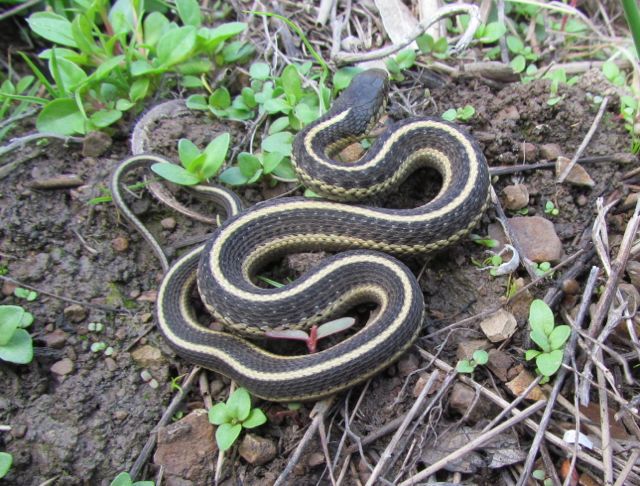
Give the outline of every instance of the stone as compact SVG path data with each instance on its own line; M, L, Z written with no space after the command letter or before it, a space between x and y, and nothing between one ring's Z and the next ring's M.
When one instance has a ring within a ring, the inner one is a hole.
M514 359L510 355L503 351L496 349L491 349L489 352L489 360L486 366L500 381L505 382L509 380L509 371L515 363Z
M157 299L157 290L149 290L141 293L141 294L136 300L139 302L146 302L155 303Z
M517 323L515 317L509 312L503 309L501 309L481 321L480 326L486 337L492 342L501 342L511 337L517 329Z
M74 323L78 323L84 320L87 316L87 310L79 304L73 304L64 308L63 313L65 318L69 321Z
M508 105L496 114L494 118L494 122L500 122L504 120L520 120L520 115L518 110L515 105Z
M571 279L566 279L563 281L561 286L563 291L564 292L571 295L575 295L579 293L580 291L580 286L578 282L574 279L570 278Z
M111 241L111 245L113 249L117 252L121 252L119 253L126 252L129 248L129 242L127 238L123 236L118 236Z
M474 352L479 349L484 350L490 349L491 345L488 340L482 339L477 340L471 340L460 342L457 347L456 356L458 360L468 360L472 359Z
M318 252L314 253L296 253L285 256L285 263L287 267L298 275L301 275L305 273L314 266L318 264L321 260L328 255L324 252Z
M54 363L50 368L51 372L61 377L70 374L74 368L74 364L72 360L68 358L65 358L61 360Z
M2 285L2 294L5 296L9 296L13 295L14 291L17 287L17 285L13 283L8 281L4 281Z
M255 465L262 465L270 461L275 458L277 450L275 444L272 440L255 435L256 434L247 433L244 437L239 447L238 451L241 457L250 464Z
M521 396L534 379L534 376L526 370L522 370L519 374L510 381L505 383L508 389L512 392L514 396ZM547 399L540 386L536 385L529 393L526 398L526 399L535 401Z
M411 353L407 353L398 361L397 366L398 371L401 376L408 376L412 372L418 369L420 363L419 359L415 354Z
M352 163L358 160L363 156L364 150L362 146L359 142L356 142L351 144L346 147L340 152L339 157L344 163Z
M488 418L491 414L491 403L481 397L476 400L476 393L473 388L457 381L453 386L449 398L449 407L456 412L463 416L467 415L467 422L474 423L480 420Z
M105 153L112 145L112 139L107 133L100 131L89 132L83 139L82 155L85 157L99 157Z
M555 160L562 155L562 151L560 145L555 143L549 143L547 144L543 144L539 146L539 150L541 158L547 160Z
M168 217L161 220L160 223L163 229L170 230L171 230L175 229L177 224L175 218L171 217Z
M583 207L587 205L589 201L588 197L583 194L579 194L576 200L576 205L580 207Z
M324 455L320 452L313 452L308 455L306 459L307 465L311 467L315 467L323 465L325 463L325 459Z
M583 187L587 187L591 188L595 186L595 183L586 170L580 164L575 164L564 181L573 185ZM563 173L565 169L570 163L570 159L563 157L558 157L556 161L556 177Z
M166 361L159 349L153 346L147 344L135 349L131 354L132 359L140 366L143 368L157 368L164 364Z
M538 155L539 151L538 148L535 144L528 142L524 142L519 145L519 158L520 162L525 163L529 163L534 162L538 159Z
M201 409L196 409L181 420L158 429L157 438L158 443L154 457L154 464L164 467L165 474L168 483L169 478L190 481L194 484L213 484L217 450L214 427L209 423L207 410Z
M529 195L527 187L523 184L515 184L507 186L503 189L504 200L503 204L506 209L515 211L526 207L529 203Z
M61 349L64 345L68 338L68 334L61 329L56 329L51 332L44 334L42 338L44 342L46 347L57 349Z
M517 217L509 218L508 221L520 244L524 253L524 257L535 262L546 262L555 263L561 260L563 253L562 243L556 232L552 222L540 216L529 216L525 217ZM495 223L489 225L488 232L490 237L499 241L504 245L505 239L504 232L499 224Z

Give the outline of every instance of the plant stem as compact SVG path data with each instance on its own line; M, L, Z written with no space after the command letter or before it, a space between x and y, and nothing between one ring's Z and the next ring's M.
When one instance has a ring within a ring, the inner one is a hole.
M640 59L640 10L635 0L621 0L627 22L629 26L635 44L636 54Z

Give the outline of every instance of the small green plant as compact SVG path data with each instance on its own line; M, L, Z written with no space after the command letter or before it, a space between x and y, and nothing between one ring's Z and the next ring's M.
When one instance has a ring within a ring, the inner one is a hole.
M110 486L155 486L155 481L133 481L129 473L127 472L121 472L116 476L110 484Z
M530 46L525 46L524 42L519 37L512 35L506 36L507 47L511 53L515 54L510 64L515 73L524 73L523 81L529 81L537 72L537 68L534 63L538 60L538 55L534 52Z
M549 200L545 203L544 212L544 213L549 215L552 216L558 216L559 214L559 208L557 208L551 200Z
M0 359L17 364L25 364L31 362L33 358L33 344L31 336L25 329L31 325L34 319L32 315L19 306L9 305L0 305Z
M539 276L541 276L552 277L554 272L547 274L547 272L549 272L552 267L550 262L539 262L541 263L532 262L531 264L533 267L535 273Z
M34 97L41 85L36 81L34 76L23 76L15 84L9 79L4 80L0 86L0 92L5 93L18 98L0 97L2 101L0 104L0 120L6 120L12 118L16 118L27 111L30 105L30 99ZM0 128L0 140L2 140L15 124L15 123L8 123Z
M416 39L416 42L420 50L424 54L428 54L432 55L437 58L441 59L445 59L448 55L448 45L446 37L442 37L436 40L434 40L432 36L428 34L423 34Z
M14 291L14 296L15 296L20 299L23 299L29 302L33 301L38 297L38 293L32 290L26 289L19 287L17 287Z
M620 117L624 122L625 129L630 133L632 140L631 152L635 154L640 153L640 140L636 132L636 128L640 115L640 105L637 96L622 95L620 98ZM625 87L627 84L625 73L619 68L615 62L609 60L604 63L602 67L602 71L605 77L613 84L620 87ZM628 89L634 93L634 87L629 85Z
M415 65L416 57L416 52L412 49L407 49L400 52L395 56L387 59L386 64L387 70L389 71L391 79L398 82L403 81L405 77L402 71L409 69Z
M541 350L530 349L525 352L525 359L528 361L535 358L538 373L543 376L541 383L545 383L549 381L550 377L557 372L562 363L565 345L571 333L571 328L566 325L555 325L552 311L546 303L540 299L536 299L531 303L529 317L529 324L531 329L530 336L532 340Z
M470 237L473 242L477 244L491 249L499 246L499 242L496 240L488 237L483 237L479 235L475 234L471 234Z
M476 31L473 37L483 44L492 44L496 42L506 34L507 30L504 24L498 21L494 21L486 24L481 25Z
M544 486L551 486L554 484L552 479L551 478L547 478L545 471L541 469L537 469L532 472L532 477L537 480L542 481Z
M0 452L0 479L5 477L8 473L13 461L12 455L6 452Z
M571 86L577 83L580 77L575 76L568 78L564 69L557 69L547 73L543 77L543 79L551 79L551 84L550 89L551 97L547 101L548 106L553 106L562 100L564 96L558 96L558 89L561 84L565 84Z
M470 360L464 359L459 361L456 366L456 370L460 373L472 374L475 370L478 365L485 365L488 361L489 357L487 351L480 349L475 350Z
M444 119L448 121L460 121L465 122L472 118L475 113L475 108L470 105L464 105L466 106L457 109L453 108L447 110L440 116Z
M217 174L225 159L228 151L231 136L227 133L223 133L211 141L202 152L188 139L181 139L178 144L178 151L180 160L182 167L169 162L162 162L154 163L151 167L152 171L169 181L181 185L188 186L198 184L208 180Z
M313 325L308 333L302 330L298 329L272 330L267 332L264 336L275 339L283 339L301 341L306 344L309 353L313 353L317 352L318 341L322 339L346 330L352 327L355 323L355 319L351 317L345 317L324 323L320 325Z
M217 426L216 435L216 441L220 450L224 452L230 448L235 442L239 436L243 428L250 429L263 425L267 420L266 416L260 408L251 408L251 398L249 392L243 388L238 388L233 392L225 403L219 403L215 405L209 410L208 415L209 422Z

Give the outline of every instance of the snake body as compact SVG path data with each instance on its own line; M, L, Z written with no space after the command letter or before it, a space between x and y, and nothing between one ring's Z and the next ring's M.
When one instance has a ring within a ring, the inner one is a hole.
M180 258L167 272L158 293L157 318L160 329L177 353L191 361L229 376L258 396L275 401L311 400L340 391L366 379L396 360L416 339L421 329L424 300L415 277L403 264L388 254L402 256L428 253L457 241L478 223L487 202L489 179L486 161L476 142L466 132L452 124L436 118L413 118L397 122L375 141L361 160L349 165L335 161L335 153L368 130L385 107L387 76L384 71L370 70L358 75L325 115L302 130L294 139L292 159L302 182L322 196L339 201L354 201L393 190L419 167L434 167L442 176L442 188L436 198L415 209L386 209L295 197L262 202L230 218L217 229L209 241ZM267 352L245 339L272 329L299 329L322 323L363 302L378 304L377 311L363 328L329 349L303 356L281 356ZM299 279L278 289L261 289L252 281L259 270L286 253L320 250L341 252L324 260ZM189 305L190 292L196 282L201 299L211 314L238 334L209 330L197 322Z

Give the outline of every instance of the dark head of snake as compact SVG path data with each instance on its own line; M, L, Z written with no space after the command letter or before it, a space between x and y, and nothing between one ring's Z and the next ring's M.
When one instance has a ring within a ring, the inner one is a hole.
M332 394L360 382L392 363L414 342L421 330L424 301L417 281L406 266L388 254L399 256L419 254L436 250L459 240L478 222L487 202L489 179L486 162L476 142L461 128L437 118L411 118L397 122L376 140L364 156L353 164L343 164L332 159L336 149L365 134L384 106L388 83L386 72L371 70L358 74L328 112L299 133L294 140L293 159L302 182L324 196L338 200L357 200L393 190L417 168L428 165L441 172L443 183L439 194L431 201L417 208L403 210L379 208L301 197L281 198L260 203L230 218L218 228L206 244L189 252L172 265L166 274L158 294L157 317L160 330L177 353L195 363L227 375L258 396L277 401L309 400ZM376 304L378 309L366 325L334 346L313 354L282 356L271 354L247 340L246 336L260 337L266 330L308 328L343 314L347 309L364 302ZM257 287L254 279L267 263L288 253L318 250L337 252L298 279L277 289ZM214 331L197 323L188 300L196 280L201 299L213 316L227 326L231 332Z

